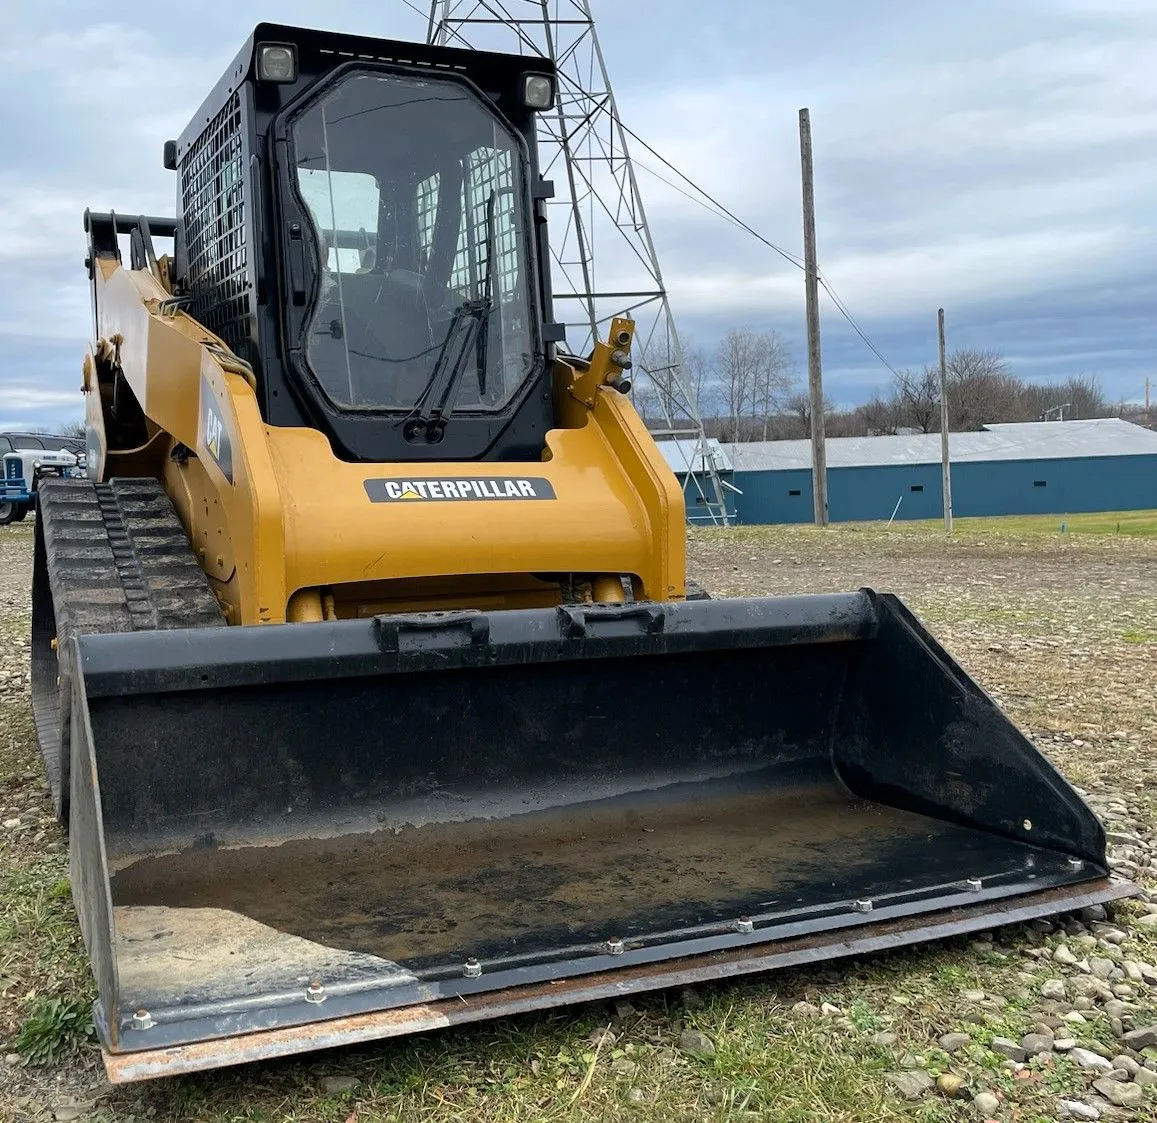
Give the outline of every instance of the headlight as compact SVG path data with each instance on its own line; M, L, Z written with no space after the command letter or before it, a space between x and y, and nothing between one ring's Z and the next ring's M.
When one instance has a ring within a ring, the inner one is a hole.
M554 102L554 83L551 77L540 75L527 75L524 80L524 104L529 108L536 110L545 110L551 108Z
M257 48L257 79L263 81L281 83L293 82L297 75L297 67L296 50L294 46L283 44L259 44Z

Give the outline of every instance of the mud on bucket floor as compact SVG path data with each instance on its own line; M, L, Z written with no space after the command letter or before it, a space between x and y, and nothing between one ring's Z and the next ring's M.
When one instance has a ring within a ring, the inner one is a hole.
M954 885L979 876L1022 881L1063 866L1063 857L992 835L854 798L830 775L791 786L760 786L761 773L734 784L671 785L678 797L626 796L494 820L431 823L411 828L138 857L112 876L122 986L129 995L165 973L157 954L183 960L183 992L216 991L232 972L279 957L283 969L305 972L325 963L348 970L397 965L408 980L428 969L460 965L467 958L514 958L617 938L630 939L751 915L785 912ZM182 946L217 949L211 954L181 956Z

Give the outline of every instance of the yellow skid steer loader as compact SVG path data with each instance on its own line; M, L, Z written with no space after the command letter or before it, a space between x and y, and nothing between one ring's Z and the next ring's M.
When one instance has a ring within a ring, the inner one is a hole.
M627 395L633 323L620 318L589 357L568 356L552 311L545 203L552 191L536 164L535 121L558 97L548 61L260 25L164 159L178 177L177 219L86 214L96 334L84 364L88 479L45 481L40 497L33 592L33 706L51 788L70 833L73 890L99 992L95 1018L113 1081L143 1079L909 943L1106 901L1132 889L1108 876L1102 828L1079 797L894 597L874 593L722 600L686 596L683 496Z

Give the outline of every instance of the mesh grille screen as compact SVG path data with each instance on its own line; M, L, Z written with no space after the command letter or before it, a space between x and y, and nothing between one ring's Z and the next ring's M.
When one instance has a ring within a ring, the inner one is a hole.
M189 313L236 351L242 350L249 333L250 293L246 254L243 180L244 170L240 94L235 93L190 148L181 165L182 212L188 262Z

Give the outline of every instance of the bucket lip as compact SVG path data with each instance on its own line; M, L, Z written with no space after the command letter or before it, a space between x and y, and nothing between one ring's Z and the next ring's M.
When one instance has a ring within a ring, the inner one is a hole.
M76 664L87 683L89 698L268 684L352 676L504 665L826 643L853 643L874 638L879 625L879 600L869 589L851 593L655 602L621 605L568 605L552 608L400 614L372 619L148 631L75 637Z
M603 943L575 944L554 952L481 961L475 974L447 964L414 973L408 981L322 979L327 997L322 1006L300 991L211 1000L195 1005L148 1005L149 1025L140 1026L122 1010L115 1027L98 1017L98 1033L108 1049L127 1052L158 1046L179 1046L241 1033L260 1032L448 1000L475 1001L493 993L526 986L555 985L603 973L611 964L627 972L701 957L774 954L780 947L819 942L867 930L901 928L934 916L981 914L993 918L1015 909L1018 901L1057 893L1078 894L1107 877L1105 868L1086 865L1077 870L1059 859L1054 866L1027 876L1000 875L984 885L981 881L927 887L923 892L900 891L881 895L874 901L850 900L832 901L770 914L736 917L728 921L633 939L610 933ZM141 996L130 999L135 1009Z
M458 993L451 997L424 998L405 1007L336 1015L297 1025L285 1025L249 1032L228 1032L203 1040L128 1048L122 1039L115 1051L103 1047L103 1061L111 1083L125 1083L246 1063L572 1004L616 998L652 990L687 985L833 959L889 950L930 940L941 939L1138 895L1141 887L1115 876L1103 876L1079 885L1056 886L997 900L988 900L900 917L880 917L873 921L772 942L763 941L657 962L632 964L617 955L611 968L562 979L515 984L485 993Z

